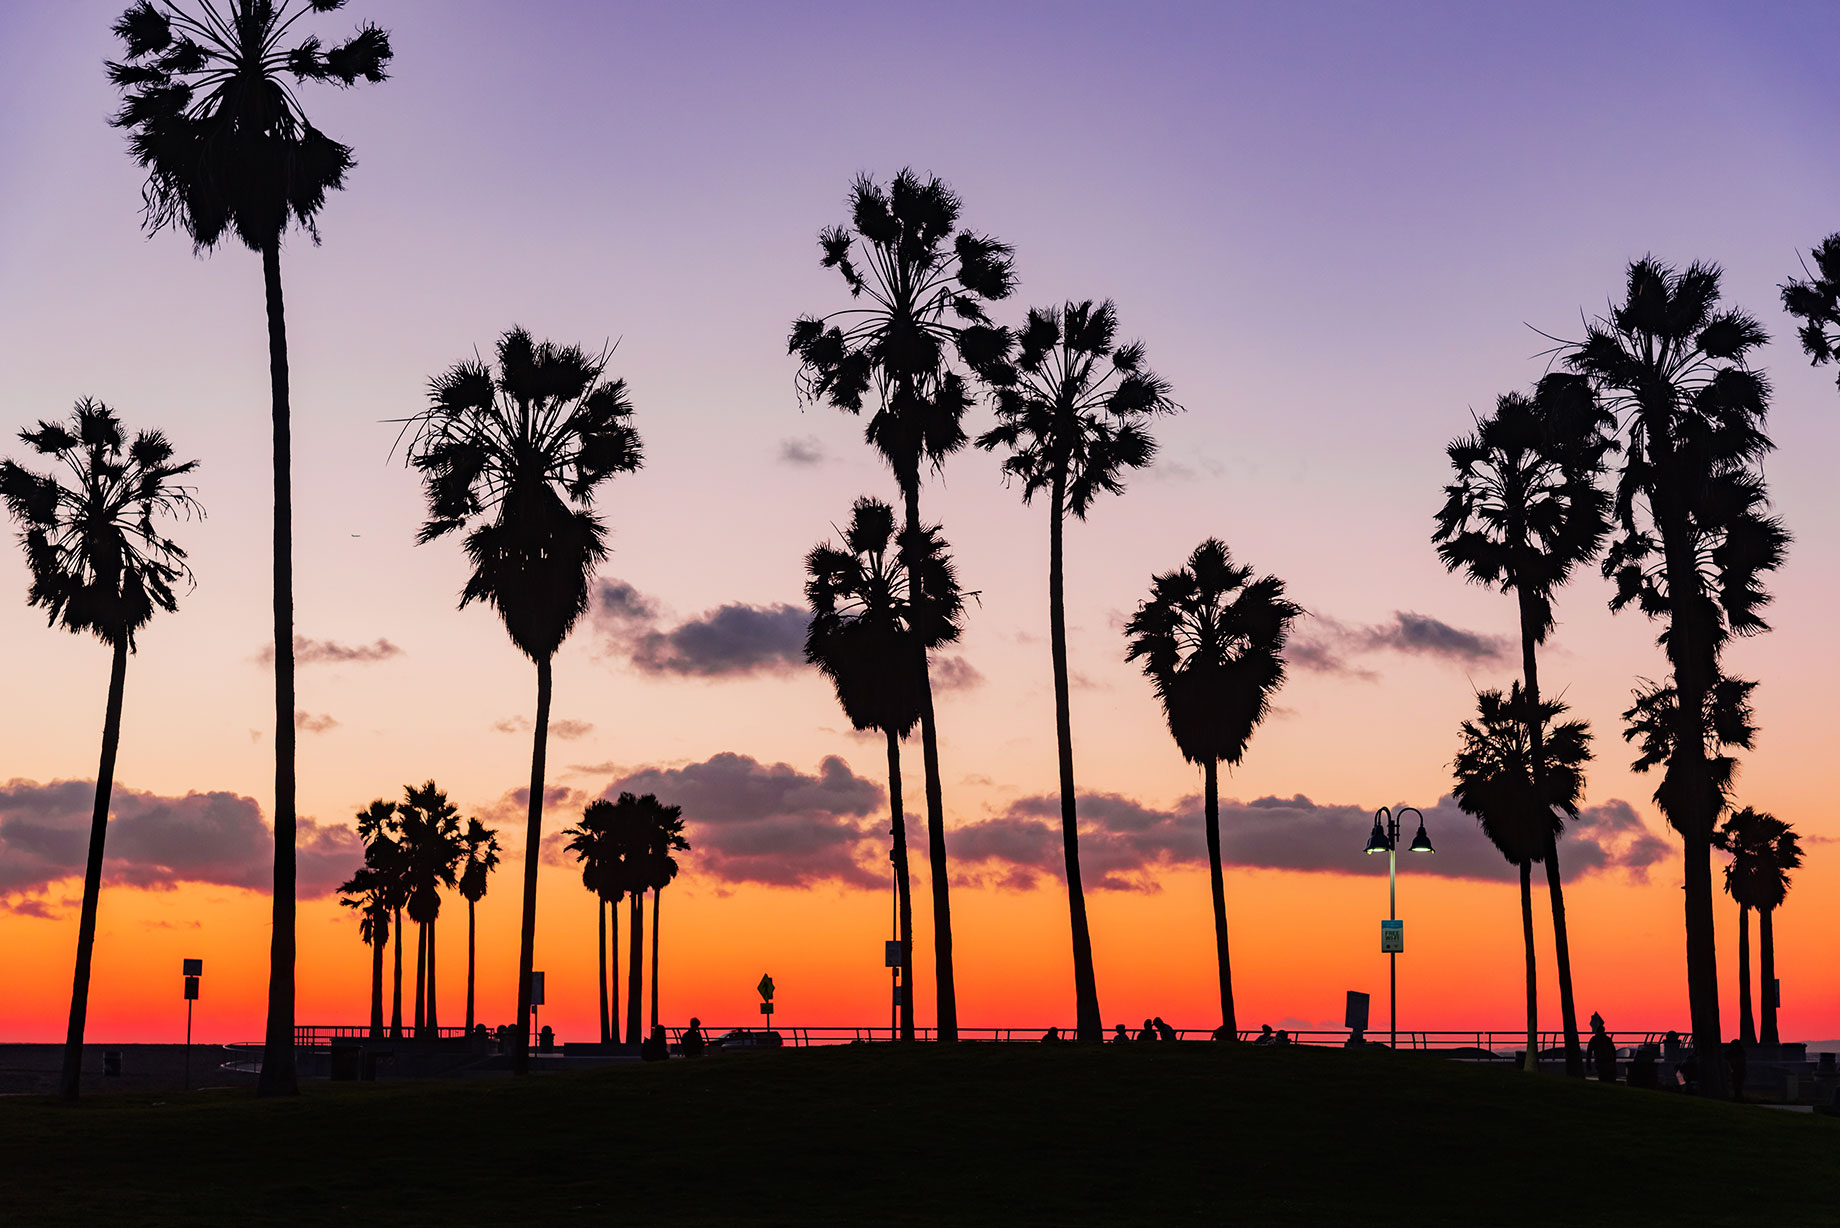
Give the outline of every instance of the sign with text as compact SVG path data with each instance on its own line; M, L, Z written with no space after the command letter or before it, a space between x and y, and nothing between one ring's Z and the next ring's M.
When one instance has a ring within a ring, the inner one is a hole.
M1381 953L1402 953L1404 949L1403 920L1382 920L1381 925Z

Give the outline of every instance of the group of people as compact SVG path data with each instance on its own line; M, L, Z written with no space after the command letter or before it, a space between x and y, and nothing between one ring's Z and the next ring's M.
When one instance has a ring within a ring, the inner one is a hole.
M640 1056L643 1061L664 1061L670 1057L670 1045L666 1031L662 1025L655 1025L649 1037L640 1044ZM703 1055L706 1045L699 1018L692 1017L689 1026L680 1036L679 1049L685 1058L697 1058Z

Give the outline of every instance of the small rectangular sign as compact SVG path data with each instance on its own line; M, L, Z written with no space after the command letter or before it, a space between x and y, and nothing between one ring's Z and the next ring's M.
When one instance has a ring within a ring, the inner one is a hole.
M1381 925L1381 953L1403 953L1404 947L1403 920L1382 920Z
M182 960L182 974L189 977L202 976L202 959L186 958Z
M185 975L184 980L184 999L188 1001L198 1000L199 995L199 977L195 975Z
M543 971L531 971L530 976L530 1005L534 1007L545 1005L545 975Z
M774 1011L774 1005L770 1002L762 1002L760 1005L760 1013L764 1015L771 1015Z
M1369 1012L1369 994L1358 991L1347 991L1346 998L1345 1027L1357 1031L1365 1030L1368 1026Z
M897 985L892 988L893 999L892 999L893 1005L898 1006L902 1005L904 1001L905 991L905 987Z
M896 968L902 965L902 942L898 940L888 940L884 942L885 952L885 961L884 966L888 968Z

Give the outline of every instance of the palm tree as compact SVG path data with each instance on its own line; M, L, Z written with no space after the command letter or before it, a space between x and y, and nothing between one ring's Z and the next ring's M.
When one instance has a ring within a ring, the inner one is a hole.
M855 305L827 316L802 316L792 325L788 349L800 358L799 395L856 414L872 409L865 437L891 467L903 498L909 540L917 548L921 526L919 494L923 468L941 469L945 458L966 444L962 418L973 398L962 368L996 386L1011 378L1004 358L1011 344L1007 331L990 323L983 304L1008 297L1014 285L1010 247L957 226L963 202L944 182L903 169L885 189L865 174L851 188L852 223L820 232L821 265L839 269ZM948 877L936 725L924 649L919 645L920 711L933 903L938 1036L944 1042L958 1039ZM912 553L905 559L911 587L919 590L923 559Z
M1689 1002L1696 1052L1718 1053L1720 1026L1710 864L1711 836L1725 798L1713 771L1718 749L1707 712L1721 672L1721 651L1730 638L1768 630L1760 612L1770 599L1762 579L1780 564L1790 537L1770 514L1760 460L1773 446L1764 431L1770 391L1764 375L1746 366L1748 355L1767 340L1755 318L1719 305L1720 269L1697 262L1681 272L1648 257L1630 265L1624 300L1588 326L1585 340L1567 349L1567 366L1588 377L1625 435L1624 461L1614 500L1619 532L1602 565L1617 586L1611 609L1633 604L1665 626L1659 638L1672 672L1667 686L1675 693L1664 777L1655 799L1683 840ZM1727 1090L1722 1062L1701 1061L1701 1086L1708 1096L1723 1097Z
M422 544L462 528L472 571L459 604L482 601L496 608L513 642L537 666L537 701L525 852L514 1073L527 1074L530 979L534 949L537 873L554 655L588 606L593 567L606 555L605 528L591 509L596 489L615 475L640 469L642 456L624 380L604 380L609 354L590 356L578 347L535 342L523 328L513 328L498 343L496 373L481 360L461 361L431 382L430 407L412 420L408 461L422 473L430 515L418 537Z
M87 398L76 403L69 426L43 421L18 437L37 454L61 464L69 480L28 470L10 459L0 463L0 497L17 523L32 579L27 604L46 609L49 623L78 634L91 633L112 649L111 669L84 882L67 1038L59 1086L65 1100L77 1099L108 815L120 732L127 656L136 650L135 637L158 609L176 611L175 582L192 580L184 549L155 527L154 516L203 515L189 488L177 481L195 469L196 461L176 462L171 444L160 431L141 431L130 444L113 409Z
M403 963L402 957L403 909L407 901L405 848L401 840L401 827L395 803L376 799L357 815L357 829L365 848L365 864L376 869L385 903L391 915L390 931L394 934L394 970L390 1035L392 1039L403 1039L402 1009Z
M1759 913L1761 975L1763 988L1762 1021L1759 1040L1766 1045L1779 1045L1773 926L1773 914L1784 902L1791 883L1790 871L1800 868L1802 857L1798 835L1788 823L1766 815L1757 866L1757 892L1755 905Z
M1746 807L1730 816L1715 835L1714 846L1733 855L1725 870L1725 888L1739 905L1741 926L1739 952L1741 1040L1748 1043L1778 1044L1772 914L1783 901L1791 881L1789 872L1802 864L1799 838L1790 825L1769 814ZM1763 998L1763 1027L1760 1036L1753 1024L1751 1008L1748 914L1754 907L1759 913Z
M1596 557L1609 530L1610 499L1599 483L1606 453L1616 446L1607 433L1615 424L1598 405L1586 379L1556 372L1540 380L1532 396L1512 392L1499 398L1494 415L1477 422L1475 434L1452 441L1447 450L1455 475L1438 516L1434 540L1446 569L1465 572L1471 581L1514 593L1518 604L1525 702L1516 708L1530 716L1542 712L1536 651L1554 627L1553 597L1575 569ZM1544 862L1552 909L1568 1076L1584 1076L1572 985L1568 938L1555 829L1547 832L1547 846L1536 860ZM1533 797L1543 796L1543 729L1537 721L1529 726Z
M1079 861L1066 637L1063 534L1066 513L1083 520L1100 492L1122 493L1124 472L1150 464L1156 449L1146 423L1154 414L1177 412L1166 382L1145 367L1142 342L1118 346L1116 310L1111 301L1029 310L1014 361L1015 379L996 389L998 425L977 440L982 449L1006 448L1005 477L1020 479L1024 504L1044 489L1049 492L1049 612L1051 661L1055 699L1064 858L1071 921L1078 1040L1098 1044L1104 1038Z
M1750 913L1754 896L1755 856L1751 846L1756 837L1759 813L1747 807L1730 815L1713 836L1713 847L1730 855L1732 859L1724 868L1724 890L1738 903L1740 924L1738 951L1739 1038L1746 1045L1756 1044L1757 1037L1751 987Z
M1789 314L1803 321L1799 336L1804 351L1816 366L1823 365L1840 357L1840 232L1827 237L1811 253L1817 269L1804 281L1790 280L1781 289L1782 304Z
M268 1015L258 1095L296 1094L294 1015L296 833L289 372L279 253L285 231L298 224L318 242L317 215L354 165L353 150L316 129L301 108L301 89L310 80L342 86L383 81L392 53L387 33L368 23L348 40L328 47L312 35L284 47L302 18L342 7L340 0L137 0L112 27L125 46L124 60L107 64L109 76L124 98L112 124L129 131L130 152L148 176L142 193L148 230L181 229L203 253L232 238L262 256L269 343L274 484L273 613L276 696L276 837Z
M1527 996L1527 1071L1537 1070L1537 983L1531 891L1531 865L1549 856L1563 822L1560 813L1576 818L1584 784L1583 768L1590 758L1588 725L1580 720L1553 724L1567 709L1560 701L1535 702L1517 682L1506 697L1498 689L1479 692L1477 718L1462 723L1460 748L1454 762L1455 787L1452 793L1460 808L1477 819L1485 835L1519 871Z
M1252 735L1285 680L1283 651L1292 621L1304 612L1285 598L1283 581L1268 575L1254 580L1252 568L1234 564L1224 543L1210 537L1196 548L1183 568L1153 577L1151 596L1139 606L1125 629L1130 643L1127 660L1139 660L1162 705L1170 731L1185 760L1203 765L1205 817L1223 1028L1228 1037L1237 1033L1231 981L1218 817L1218 764L1240 764Z
M456 888L458 863L463 853L458 812L432 779L419 786L405 786L405 798L397 807L405 864L407 911L418 926L418 955L415 1012L415 1035L439 1038L437 999L436 926L441 905L440 888Z
M680 867L671 853L689 851L690 845L683 835L684 823L681 806L659 804L653 794L647 796L656 804L650 815L652 826L645 861L646 884L651 889L653 901L650 1015L650 1026L654 1031L659 1025L659 988L660 918L662 890L676 879Z
M368 864L359 869L339 890L341 905L358 910L360 939L371 948L372 957L369 1035L373 1040L383 1037L382 1011L383 952L390 935L389 881L387 876L375 866Z
M611 947L616 982L618 961L618 914L615 906L620 898L610 838L610 828L613 803L599 798L587 805L578 824L564 831L565 847L582 863L582 883L597 899L597 954L599 969L599 1006L602 1045L611 1043L617 1026L618 998L614 995L610 1009L608 914L613 913L613 933Z
M486 893L490 873L496 869L500 860L500 847L496 832L484 826L476 817L469 818L460 839L462 850L457 889L467 902L468 934L466 1017L466 1031L470 1036L475 1026L476 906Z
M893 508L877 499L857 498L840 548L821 543L808 553L806 594L812 611L804 654L832 683L840 704L855 728L881 730L887 745L893 866L895 873L903 994L899 1013L902 1040L914 1040L912 908L902 786L900 743L920 720L925 680L918 663L923 652L958 639L964 604L946 546L936 527L924 529L916 550L922 560L920 589L909 588L905 544L897 540ZM919 651L909 642L919 636Z
M647 864L660 805L654 794L640 796L621 792L607 818L607 872L615 891L625 896L629 905L629 941L625 1044L635 1047L642 1042L640 1001L643 975L643 896L649 885ZM617 971L614 992L617 1000Z

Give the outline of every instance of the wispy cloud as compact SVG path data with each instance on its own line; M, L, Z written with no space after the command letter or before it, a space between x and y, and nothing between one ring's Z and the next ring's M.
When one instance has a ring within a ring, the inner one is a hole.
M330 640L315 640L296 635L293 641L296 667L326 664L367 664L380 662L402 655L403 650L385 637L368 644L349 645ZM265 645L255 659L258 663L273 664L276 656L273 641Z
M776 456L780 463L803 468L815 467L823 464L828 457L819 439L816 435L782 439Z
M607 650L624 657L636 670L653 675L718 679L787 672L802 668L807 613L792 604L757 605L746 603L728 603L672 625L663 618L658 603L623 581L603 581L597 590L591 615Z
M1297 669L1372 679L1378 675L1355 659L1388 652L1435 659L1460 664L1496 664L1512 659L1513 643L1509 637L1461 629L1428 615L1396 610L1388 620L1373 625L1351 625L1321 614L1308 619L1299 628L1286 651L1287 660Z
M329 714L316 715L303 710L296 709L294 721L297 730L309 733L322 733L338 727L341 723Z

